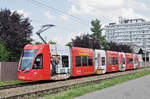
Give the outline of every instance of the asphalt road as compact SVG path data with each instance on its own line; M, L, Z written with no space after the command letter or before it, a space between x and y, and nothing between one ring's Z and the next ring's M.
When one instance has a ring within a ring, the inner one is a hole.
M90 93L84 95L79 97L73 98L76 99L150 99L150 75L149 75L147 76L146 76L133 80L120 84L110 87L106 88L102 90L100 90Z

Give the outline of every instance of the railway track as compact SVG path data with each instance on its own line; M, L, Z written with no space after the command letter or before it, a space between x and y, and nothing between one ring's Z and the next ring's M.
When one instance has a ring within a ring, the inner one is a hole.
M81 79L81 78L72 79L68 80L55 82L51 83L43 83L37 84L27 85L23 86L17 85L17 87L7 88L1 89L0 92L0 99L14 99L18 98L20 99L24 98L24 99L28 98L32 96L42 96L49 93L54 94L59 93L57 92L63 91L69 88L74 88L80 85L85 86L91 84L95 84L100 83L100 81L108 79L110 79L120 76L128 74L132 74L138 72L146 70L150 70L150 68L142 68L144 69L132 70L124 72L119 72L111 73L103 75L97 75L85 77Z
M3 85L0 86L0 90L8 89L20 87L27 86L38 85L39 84L50 83L51 82L51 83L55 81L34 81L36 82L30 82L17 84Z

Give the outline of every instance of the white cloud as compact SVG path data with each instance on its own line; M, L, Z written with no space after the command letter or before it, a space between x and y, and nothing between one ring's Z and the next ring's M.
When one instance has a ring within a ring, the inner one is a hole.
M61 18L65 20L69 20L69 16L66 14L62 15Z
M52 20L56 18L54 15L52 15L50 11L47 11L43 14L50 20Z
M149 9L147 5L145 3L141 2L137 2L137 0L126 0L126 3L125 4L127 8L132 8L138 10L148 10Z
M26 12L22 9L18 10L16 10L17 13L24 16L25 17L27 17L31 14L28 12Z
M73 39L77 36L79 36L84 33L78 32L80 33L75 33L71 32L73 33L67 33L64 38L63 36L54 37L53 40L57 42L57 44L64 45L69 42L71 42L71 39ZM67 38L67 39L66 40L66 38Z
M149 9L147 5L144 2L136 0L108 0L110 1L102 0L70 0L72 1L72 5L69 11L68 12L68 13L73 15L88 16L94 17L98 18L102 20L109 20L110 23L110 20L117 20L119 16L121 16L129 18L141 18L150 19L139 12L141 11L145 11Z
M79 14L79 12L74 4L73 6L72 4L71 8L68 13L71 14Z
M92 15L91 13L95 12L96 11L97 13L97 10L100 10L109 8L109 10L112 9L112 10L116 8L118 8L122 6L123 6L124 2L124 0L109 0L107 3L106 0L71 0L73 1L73 5L72 5L70 10L69 11L70 14L88 14Z
M134 18L132 19L138 18L142 18L148 20L150 20L150 17L147 17L141 14L136 13L132 8L126 9L122 8L124 9L121 9L121 11L122 17L129 18Z

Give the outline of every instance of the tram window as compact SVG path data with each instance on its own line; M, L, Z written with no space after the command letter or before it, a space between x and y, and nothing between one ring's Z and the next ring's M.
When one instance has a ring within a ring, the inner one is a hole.
M76 56L76 67L80 67L81 65L81 56Z
M111 63L111 57L108 58L109 65L111 65L112 61Z
M82 56L82 66L87 66L87 56Z
M133 64L133 58L127 58L127 64Z
M121 59L123 60L123 64L125 64L125 58Z
M69 66L68 63L69 65L68 56L62 56L62 67L68 67Z
M43 69L43 58L42 54L41 54L37 56L34 62L33 69Z
M114 57L112 57L112 65L114 65L115 64Z
M105 65L105 57L102 57L102 65Z
M116 65L118 65L118 58L115 58L116 63L115 61Z
M92 56L88 56L88 66L93 66L93 61Z

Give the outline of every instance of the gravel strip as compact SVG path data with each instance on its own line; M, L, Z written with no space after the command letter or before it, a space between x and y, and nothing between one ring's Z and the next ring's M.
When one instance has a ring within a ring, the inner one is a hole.
M54 82L56 83L49 83L37 85L29 86L20 87L8 89L0 90L0 98L6 98L15 96L19 95L23 95L31 93L40 92L38 91L46 90L44 91L52 89L54 91L56 88L61 87L62 87L62 91L64 87L65 89L65 86L70 86L74 85L74 86L78 84L82 84L87 83L88 85L88 82L93 82L97 80L109 79L111 76L111 78L127 74L132 73L138 72L139 71L150 70L150 68L144 68L146 69L141 69L128 71L124 72L118 72L109 74L92 76L87 77L83 78L78 78L69 80Z

